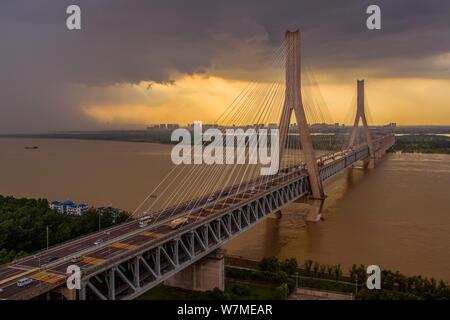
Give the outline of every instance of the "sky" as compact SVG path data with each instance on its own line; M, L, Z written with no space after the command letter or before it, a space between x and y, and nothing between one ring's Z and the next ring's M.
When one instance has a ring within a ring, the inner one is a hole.
M276 0L216 0L89 0L2 0L0 4L0 133L20 133L57 131L144 128L150 124L165 122L186 124L195 120L213 122L248 83L256 80L270 82L276 76L267 61L283 40L285 30L300 29L302 40L302 60L312 71L334 122L344 122L356 90L356 79L365 79L367 96L374 125L395 122L400 125L450 125L450 0L396 0L376 1L354 0ZM66 27L66 7L75 3L81 7L81 30L69 31ZM366 9L371 3L381 7L381 30L368 30L366 26Z

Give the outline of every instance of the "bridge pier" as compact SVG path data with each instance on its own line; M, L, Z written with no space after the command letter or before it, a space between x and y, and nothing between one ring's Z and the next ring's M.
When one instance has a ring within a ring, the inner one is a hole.
M273 214L276 219L281 219L282 217L282 212L283 211L279 210L273 213Z
M306 215L306 221L311 222L316 222L320 221L321 217L321 214L323 206L325 199L325 197L320 199L311 197L302 197L293 202L298 203L304 203L309 205L309 207L308 211Z
M223 292L225 285L225 277L224 275L225 263L224 259L225 255L225 250L221 249L217 249L217 250L181 271L176 274L164 282L165 285L195 291L208 291L217 288Z
M59 287L54 291L60 294L67 300L76 300L77 298L77 290L73 289L70 289L64 286L65 287Z
M375 166L375 160L378 159L376 155L374 156L376 157L372 157L370 156L363 160L363 166L364 168L373 169Z
M323 206L324 200L322 199L309 199L307 203L311 206L310 207L306 216L306 221L312 222L316 222L321 220L321 214Z

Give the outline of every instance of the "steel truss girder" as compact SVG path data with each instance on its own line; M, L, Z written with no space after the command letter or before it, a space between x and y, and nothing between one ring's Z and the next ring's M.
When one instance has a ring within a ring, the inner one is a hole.
M241 206L214 218L206 219L196 226L181 232L174 237L141 251L130 252L130 257L83 277L84 294L79 298L92 299L103 299L107 297L115 299L133 299L153 287L222 246L225 243L250 228L268 215L279 210L286 205L299 198L309 194L309 186L306 175L299 179L291 182L278 189L251 200ZM115 277L112 281L111 275Z

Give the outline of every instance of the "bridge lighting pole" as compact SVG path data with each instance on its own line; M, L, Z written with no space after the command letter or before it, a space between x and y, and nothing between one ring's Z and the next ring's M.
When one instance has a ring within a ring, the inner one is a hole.
M46 229L46 247L48 251L49 248L49 227L47 224Z

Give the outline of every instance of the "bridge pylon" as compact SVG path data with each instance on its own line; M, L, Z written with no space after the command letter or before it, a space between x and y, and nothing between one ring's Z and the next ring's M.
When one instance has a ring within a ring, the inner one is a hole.
M286 64L285 79L286 83L284 103L280 120L280 163L285 150L291 117L293 112L298 123L300 140L302 148L304 153L306 165L309 176L310 184L313 198L322 200L324 197L322 182L319 175L319 171L306 117L302 100L301 89L301 73L300 34L299 30L293 32L289 31L285 32L286 50Z
M369 157L364 163L364 167L374 168L375 155L373 143L370 132L368 127L367 120L365 112L364 95L364 80L357 80L357 110L352 130L348 146L350 148L354 146L358 128L360 118L363 125L363 130L366 141L368 145L369 151Z

